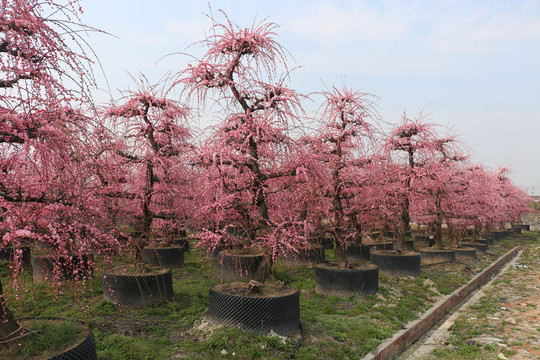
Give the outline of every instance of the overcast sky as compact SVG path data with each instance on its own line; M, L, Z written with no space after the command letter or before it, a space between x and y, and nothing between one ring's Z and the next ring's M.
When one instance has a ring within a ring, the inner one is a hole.
M302 66L293 72L288 86L302 93L321 91L325 86L342 85L371 93L380 98L377 104L385 121L398 122L404 110L410 118L422 112L429 115L430 121L451 127L470 148L473 162L481 162L493 169L502 166L509 166L514 183L531 193L540 194L540 0L468 0L370 1L220 0L210 2L215 18L224 20L216 11L221 8L239 27L249 27L254 22L266 19L279 25L277 41L289 51L293 58L292 66ZM129 74L145 73L152 81L157 81L168 72L182 70L189 59L185 56L171 56L159 62L164 55L176 52L201 53L198 47L186 49L190 44L203 38L212 24L204 14L209 12L207 1L178 0L82 0L83 22L114 35L91 34L88 40L103 65L113 97L119 97L118 90L136 87ZM98 101L105 102L110 98L105 90L95 95ZM103 76L98 76L99 85L107 90Z

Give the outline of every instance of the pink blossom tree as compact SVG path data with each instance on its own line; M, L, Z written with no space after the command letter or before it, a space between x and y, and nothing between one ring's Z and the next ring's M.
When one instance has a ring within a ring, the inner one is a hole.
M527 204L529 197L521 190L513 185L507 176L508 169L500 169L497 173L487 170L480 164L458 168L449 181L449 188L453 189L451 218L449 224L451 232L455 232L457 236L463 235L468 230L472 229L472 242L476 241L482 233L489 234L491 230L503 227L507 223L518 221L521 215L528 211Z
M509 168L499 168L496 174L492 174L493 187L494 191L494 198L497 208L498 222L498 226L502 227L506 224L512 224L520 221L521 215L530 211L527 205L531 198L522 190L513 184L509 177Z
M139 91L126 93L121 105L112 104L105 109L100 129L101 143L96 152L96 161L95 168L100 180L99 186L101 195L105 198L116 199L121 203L121 211L115 215L129 221L134 228L133 241L136 258L140 258L140 252L152 238L172 240L180 228L183 228L188 214L193 185L189 162L195 146L190 143L191 132L187 124L190 112L186 106L167 98L161 85L149 86L145 78L141 75L141 85Z
M315 243L321 241L321 237L324 236L328 226L324 223L328 217L329 197L323 195L323 189L331 180L331 175L329 171L328 166L320 161L320 158L314 148L315 143L312 136L301 136L298 140L299 147L295 148L295 153L292 158L302 159L302 163L297 167L296 176L292 177L282 177L277 180L276 185L282 190L271 198L272 202L269 205L274 213L279 214L280 217L310 224L309 231L310 242Z
M377 114L375 110L373 95L346 88L339 89L334 87L330 90L322 92L324 99L320 121L321 125L316 136L312 140L313 151L326 168L330 178L322 187L320 193L329 199L323 216L331 220L331 231L336 239L340 249L345 248L348 241L361 238L362 228L362 219L358 218L365 213L359 211L357 199L358 194L363 182L362 178L365 174L364 166L369 161L370 151L374 141L374 128L370 121L376 121ZM340 261L345 259L340 256Z
M472 230L472 238L473 242L478 239L483 229L492 227L497 208L494 201L493 180L492 176L487 172L481 164L476 164L469 166L464 166L456 170L450 180L450 185L453 189L452 197L455 198L453 205L452 218L449 224L449 232L451 237L456 239L465 235L468 230Z
M416 195L412 210L418 223L426 225L432 232L435 238L435 248L443 248L443 225L449 226L454 215L453 209L460 198L456 196L462 189L459 185L462 163L468 158L462 152L460 143L452 136L433 139L428 145L434 149L430 157L426 157L421 163L416 163L415 182L414 186Z
M417 166L417 179L415 186L417 194L411 207L411 211L416 222L426 226L434 236L435 240L435 248L443 248L443 225L448 225L453 215L453 207L454 203L458 198L454 196L456 194L455 185L455 177L459 168L456 164L437 161Z
M423 164L434 158L439 146L437 139L436 125L424 122L422 115L415 119L409 119L404 112L400 125L396 126L385 140L383 147L385 153L389 156L390 160L400 165L397 167L392 167L398 179L399 187L393 187L395 194L394 200L399 204L400 213L398 221L397 232L398 233L396 247L403 250L405 246L405 239L410 230L411 218L411 204L418 194L415 182L419 179L418 165Z
M21 247L26 244L36 247L37 242L56 248L55 257L69 260L74 255L88 252L93 249L101 253L119 247L108 219L103 217L98 207L99 201L84 189L93 176L87 172L85 148L81 144L80 139L88 136L87 127L89 120L77 109L88 102L88 88L92 86L91 63L82 45L77 51L72 50L85 41L78 42L79 10L77 1L72 1L66 5L50 0L0 0L0 177L0 249L14 249L13 281L15 290L19 287L18 276L21 270ZM22 332L9 309L0 283L0 339L4 341ZM44 13L54 13L57 20L46 18ZM75 43L68 47L67 37ZM80 25L82 30L88 29Z
M184 84L189 95L196 98L201 108L213 98L220 107L222 118L207 142L201 148L198 165L205 169L206 180L199 183L205 187L199 190L209 195L210 203L203 207L199 218L207 219L200 234L201 245L213 246L226 243L245 249L256 248L264 249L266 256L257 276L259 280L265 280L277 256L281 251L293 249L295 245L306 245L306 223L283 218L270 206L283 190L278 184L286 177L295 177L303 166L303 159L295 157L296 142L290 134L291 126L302 110L298 93L284 85L288 75L286 51L274 39L277 26L269 22L254 23L250 28L241 29L226 17L223 23L217 22L212 16L213 25L210 36L199 43L207 50L202 58L179 73L177 83ZM282 70L286 73L280 76Z
M399 177L401 170L401 165L390 161L384 156L376 155L369 157L362 167L362 171L357 172L355 179L355 184L360 184L356 188L355 197L351 200L356 211L360 214L359 218L363 227L367 229L388 230L396 231L401 207L399 200L399 195L402 190L402 184Z

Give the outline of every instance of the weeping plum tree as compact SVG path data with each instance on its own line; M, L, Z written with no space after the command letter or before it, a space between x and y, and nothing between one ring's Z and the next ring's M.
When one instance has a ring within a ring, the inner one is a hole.
M55 256L69 260L71 255L88 252L92 249L103 252L119 246L106 219L97 208L98 200L84 189L91 177L84 162L86 157L80 139L85 138L88 120L77 108L88 101L87 90L93 83L91 75L91 62L81 45L76 52L73 48L79 46L77 31L85 28L78 20L79 8L76 0L64 5L51 0L0 0L0 237L0 249L12 248L14 252L13 288L17 289L20 270L21 245L33 246L40 241L56 249ZM0 283L0 338L2 345L13 336L19 336L22 331L9 310ZM45 13L54 14L55 21L45 17ZM65 37L74 42L70 48L66 42Z
M436 162L419 165L417 165L417 180L415 186L418 195L415 199L411 207L411 211L417 223L426 226L434 236L435 240L435 248L443 248L443 225L449 225L454 215L453 211L454 203L458 198L454 196L456 192L456 185L455 178L458 174L459 166L453 163L444 163Z
M418 180L418 164L426 163L429 159L433 158L438 148L437 137L434 124L427 123L423 122L422 115L414 120L407 117L404 112L401 122L389 135L384 142L383 149L390 159L401 166L393 167L399 186L394 188L395 194L394 200L399 204L398 206L400 213L397 221L399 225L397 227L398 233L396 247L399 249L405 249L405 239L410 230L411 216L411 203L414 197L419 195L415 187L415 181Z
M330 181L325 184L321 190L329 199L325 213L325 217L331 219L332 231L340 248L345 248L348 241L360 238L362 232L360 215L362 214L355 205L355 199L361 185L360 177L362 176L363 167L369 158L370 145L373 141L373 126L367 122L376 118L372 95L346 88L340 89L334 87L329 91L322 92L325 99L321 116L321 126L316 137L312 139L313 151L325 166L330 176ZM340 256L340 261L345 259Z
M492 227L490 217L496 213L497 209L492 188L492 178L480 164L468 166L460 166L453 171L447 181L447 189L449 196L453 199L451 208L450 217L447 223L450 240L451 244L455 245L458 239L466 234L469 229L472 229L472 238L473 242L478 239L482 231L483 227Z
M498 225L504 227L504 223L514 223L519 222L522 215L530 211L527 205L530 201L530 197L525 192L514 185L509 177L509 168L501 168L492 178L494 182L494 189L496 202L499 206L498 215L499 213Z
M433 139L427 144L434 149L422 162L416 163L415 182L414 187L417 195L412 205L414 216L418 223L426 225L435 236L435 248L443 248L443 225L451 226L451 219L455 217L453 210L459 198L455 196L461 189L459 182L461 163L466 160L466 156L460 151L459 143L454 136Z
M401 182L398 176L401 170L400 165L392 162L384 156L375 155L370 157L366 163L362 167L362 171L357 173L354 181L362 186L356 186L357 190L354 200L354 208L361 214L360 218L365 227L370 227L376 229L385 230L390 229L396 232L396 221L399 217L400 209L400 205L398 200L402 187Z
M133 241L136 258L140 258L140 250L146 246L151 237L171 240L184 225L188 211L192 183L188 163L193 147L189 142L191 135L187 125L189 109L183 105L166 97L159 85L149 86L147 80L141 75L141 83L139 91L126 93L121 105L111 105L104 110L102 126L99 130L101 134L101 148L97 149L95 169L100 179L101 194L106 198L117 199L120 203L121 213L116 215L129 220L135 230Z
M269 22L254 23L250 28L241 29L224 15L225 21L221 23L212 18L213 24L211 35L200 43L206 50L202 58L179 73L177 83L184 84L190 96L195 96L201 109L215 95L214 100L220 105L221 119L210 139L201 149L198 164L205 168L206 181L200 181L207 186L198 190L211 194L209 204L201 209L200 218L206 218L205 229L200 235L202 244L211 245L227 243L245 249L256 247L264 249L266 256L257 276L260 281L266 278L274 261L281 250L293 248L295 244L306 245L305 222L291 221L279 217L268 204L283 191L277 183L283 178L296 176L298 168L302 167L302 160L294 156L295 142L290 135L290 128L301 110L299 94L283 85L288 76L286 51L274 39L277 25ZM227 231L232 225L235 231Z
M470 166L457 168L448 181L448 188L453 192L449 195L452 199L450 217L448 224L451 234L455 236L462 236L468 230L472 230L472 242L476 241L483 233L489 234L491 230L502 227L506 224L515 222L520 220L520 216L528 211L527 204L529 200L528 195L513 184L507 176L508 169L499 169L497 173L486 170L480 163Z

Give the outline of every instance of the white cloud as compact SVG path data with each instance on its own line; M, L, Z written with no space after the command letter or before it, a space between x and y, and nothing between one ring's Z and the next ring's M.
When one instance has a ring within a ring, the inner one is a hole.
M526 46L540 50L540 18L528 12L528 6L508 12L496 12L486 7L454 12L450 14L439 16L437 21L432 24L430 33L424 37L427 46L434 51L445 53L500 54L520 46Z
M379 2L371 1L360 1L348 3L326 2L315 2L305 5L300 12L290 13L285 24L286 30L296 35L298 39L294 55L301 64L310 64L306 71L322 72L339 70L343 73L375 73L389 75L455 75L474 74L487 71L488 66L493 71L523 57L528 59L519 66L536 67L532 63L540 59L540 2L503 2L489 1L484 3L467 1L453 1L437 2L424 0L412 1L383 0Z
M166 22L166 27L168 31L174 34L179 34L186 39L191 43L201 40L205 37L204 30L209 26L198 19L194 19L188 22L172 21Z
M339 6L332 2L316 2L304 8L302 15L293 17L287 25L292 31L301 36L308 37L312 40L316 39L322 42L347 42L356 39L375 41L397 40L405 38L411 34L410 24L402 18L399 11L385 12L368 6L363 2L354 3L350 6Z
M521 3L519 7L508 9L492 6L490 2L483 6L469 1L464 2L458 1L440 3L431 1L413 1L409 2L395 1L369 2L363 1L350 4L341 4L326 2L317 2L304 6L301 15L291 14L286 26L297 35L322 44L353 41L362 42L373 42L383 47L400 42L423 42L426 48L444 52L458 52L501 51L500 45L535 42L540 47L540 3L534 2Z

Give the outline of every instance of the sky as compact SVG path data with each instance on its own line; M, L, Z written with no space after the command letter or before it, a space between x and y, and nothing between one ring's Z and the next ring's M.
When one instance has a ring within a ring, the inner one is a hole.
M540 0L426 0L410 1L390 0L316 1L274 0L270 1L238 0L195 1L179 0L81 0L83 23L109 33L91 33L85 38L99 59L105 76L97 68L96 75L100 89L93 95L99 104L121 96L120 90L136 89L134 78L143 72L151 82L157 82L168 73L174 73L185 68L190 58L182 53L202 55L201 48L192 44L203 39L210 29L211 22L207 15L211 12L218 21L225 20L218 10L223 10L231 20L241 28L250 27L254 22L269 21L279 25L276 40L291 53L291 79L287 86L305 94L320 91L332 86L344 86L373 94L378 97L378 112L387 123L398 123L404 111L411 119L423 114L427 120L449 128L468 146L472 163L480 162L490 168L510 167L510 176L514 183L531 194L540 194Z

